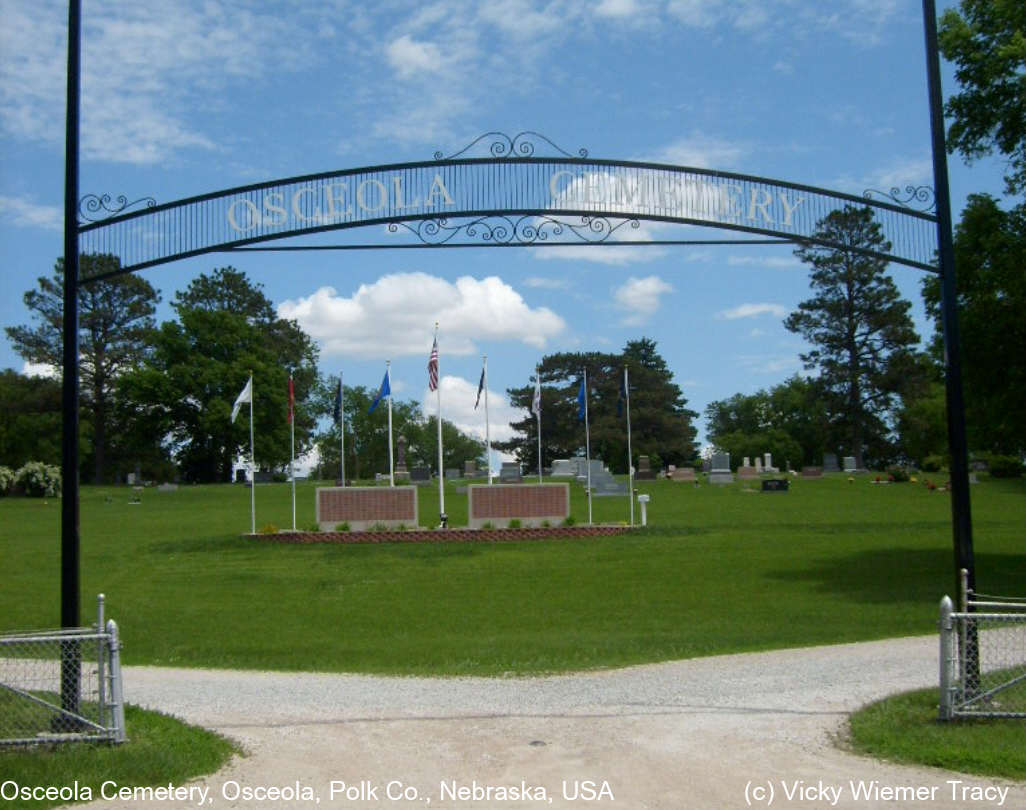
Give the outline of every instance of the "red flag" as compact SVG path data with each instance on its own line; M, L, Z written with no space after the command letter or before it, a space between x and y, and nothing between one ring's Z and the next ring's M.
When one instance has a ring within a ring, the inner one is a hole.
M289 423L293 423L294 411L294 389L292 376L290 374L289 383L289 402L288 419Z

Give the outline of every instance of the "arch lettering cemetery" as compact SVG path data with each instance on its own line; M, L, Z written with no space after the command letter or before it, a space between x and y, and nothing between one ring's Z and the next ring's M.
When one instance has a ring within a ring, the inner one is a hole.
M870 206L890 245L880 258L934 272L936 216L908 204L932 205L932 193L924 188L865 193L862 197L766 178L663 164L594 159L582 148L575 157L533 132L510 137L491 132L452 157L300 176L224 190L163 204L149 198L130 203L125 198L91 195L83 199L79 214L88 221L79 228L80 251L118 256L124 273L202 254L242 250L352 249L422 247L702 244L712 242L817 243L816 226L830 212L849 206ZM274 242L330 231L351 231L358 235L343 245L269 245ZM642 221L687 227L675 239L646 239ZM737 236L716 240L692 238L696 227L730 231ZM556 156L540 157L537 144L550 145ZM487 156L469 156L492 138ZM369 233L380 241L359 241Z

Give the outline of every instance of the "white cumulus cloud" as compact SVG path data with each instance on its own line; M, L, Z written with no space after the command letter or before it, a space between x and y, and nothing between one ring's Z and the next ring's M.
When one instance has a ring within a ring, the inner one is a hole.
M487 430L485 420L485 392L481 396L481 400L475 410L479 378L472 381L458 376L443 375L439 382L443 419L452 423L462 432L485 442L486 434L493 442L510 440L515 435L510 423L524 419L528 412L524 409L511 406L505 394L487 386L488 419ZM433 420L437 414L437 395L424 387L421 403L422 412Z
M782 305L770 303L746 303L729 309L720 311L716 317L727 320L734 320L769 315L782 318L788 316L789 310Z
M643 323L658 310L662 302L662 297L672 292L674 288L658 276L653 275L643 278L630 277L626 283L614 290L614 299L618 307L627 313L623 321L624 325L639 325Z
M64 211L54 206L39 205L23 199L5 196L0 196L0 217L17 226L30 227L36 227L48 230L63 231Z
M431 344L435 321L440 324L440 348L445 354L464 355L475 353L477 340L517 341L539 349L565 329L564 319L546 307L531 308L514 288L495 276L478 279L466 275L453 282L421 272L387 274L371 284L363 284L349 296L342 295L333 287L322 287L307 297L282 302L277 309L279 316L297 321L308 334L320 343L324 354L387 358L423 354Z
M594 8L595 12L598 16L618 19L627 18L641 14L643 10L637 0L603 0Z
M386 57L389 63L401 78L409 78L423 72L433 73L440 70L443 66L443 62L439 48L433 43L416 41L408 35L404 35L388 44L386 48Z
M699 133L695 133L690 136L679 139L662 148L654 160L675 165L699 168L730 169L737 168L750 151L749 147L737 142L732 142Z

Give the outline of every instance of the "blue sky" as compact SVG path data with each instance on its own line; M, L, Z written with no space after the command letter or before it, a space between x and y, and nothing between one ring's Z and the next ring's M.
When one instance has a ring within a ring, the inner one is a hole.
M457 152L484 132L538 131L569 152L585 147L593 158L654 161L757 175L849 193L932 184L921 4L912 0L551 0L289 2L84 0L80 192L169 201L239 185L324 171L420 160ZM394 395L430 406L426 368L434 323L438 320L444 415L469 431L483 433L483 418L472 408L484 354L488 356L491 435L503 439L515 414L504 401L506 388L526 384L541 355L559 351L616 351L639 336L653 338L695 411L712 401L772 386L801 369L802 340L784 329L781 322L809 293L806 270L787 247L734 246L216 254L142 271L163 296L159 318L171 317L167 303L198 274L230 263L261 284L282 315L296 318L320 344L322 371L343 374L347 383L376 387L391 359ZM28 323L22 296L62 253L66 2L0 0L0 325ZM955 221L969 193L1002 191L1000 161L986 160L967 168L956 155L949 160ZM930 337L919 294L921 272L894 265L892 275L913 306L921 337ZM4 336L0 341L0 368L27 369ZM950 68L944 67L944 92L955 90Z

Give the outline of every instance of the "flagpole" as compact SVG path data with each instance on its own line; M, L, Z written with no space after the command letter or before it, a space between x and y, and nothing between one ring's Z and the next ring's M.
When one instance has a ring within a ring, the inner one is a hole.
M291 449L290 462L291 493L292 501L292 530L296 532L296 485L294 468L295 446L295 432L294 427L295 423L294 404L294 385L292 376L290 373L289 384L289 408L290 436Z
M392 430L393 432L392 421L392 402L390 380L390 361L386 361L386 378L388 382L388 448L389 470L390 487L395 487L394 472Z
M629 384L628 369L625 364L624 371L624 388L626 404L627 428L628 481L628 495L630 506L629 512L630 516L630 525L634 526L634 511L633 478L634 470L632 462L631 439L630 406Z
M345 488L344 441L344 406L343 389L342 374L340 371L339 389L338 393L339 399L339 412L340 442L340 462L341 486Z
M250 434L251 456L250 462L251 474L251 534L256 534L255 525L255 490L256 484L255 475L256 471L254 446L253 389L252 383L253 379L253 373L251 369L250 380L250 395L249 399L250 421Z
M538 473L539 483L542 483L542 472L543 468L542 463L541 421L540 384L540 370L536 365L536 408L535 410L537 422L538 465Z
M588 401L587 372L584 368L583 382L584 380L584 406L586 433L586 453L587 477L588 524L592 524L592 487L590 457L590 435L589 424Z
M439 496L440 510L440 522L442 526L447 526L447 517L445 513L443 455L442 434L441 391L441 379L438 361L437 352L435 352L435 369L437 378L436 389L437 415L438 453ZM438 324L436 321L435 326L434 346L437 348Z
M484 390L486 425L486 459L487 467L488 485L492 485L492 466L490 436L489 415L488 392L487 365L487 358L486 354L483 359Z

